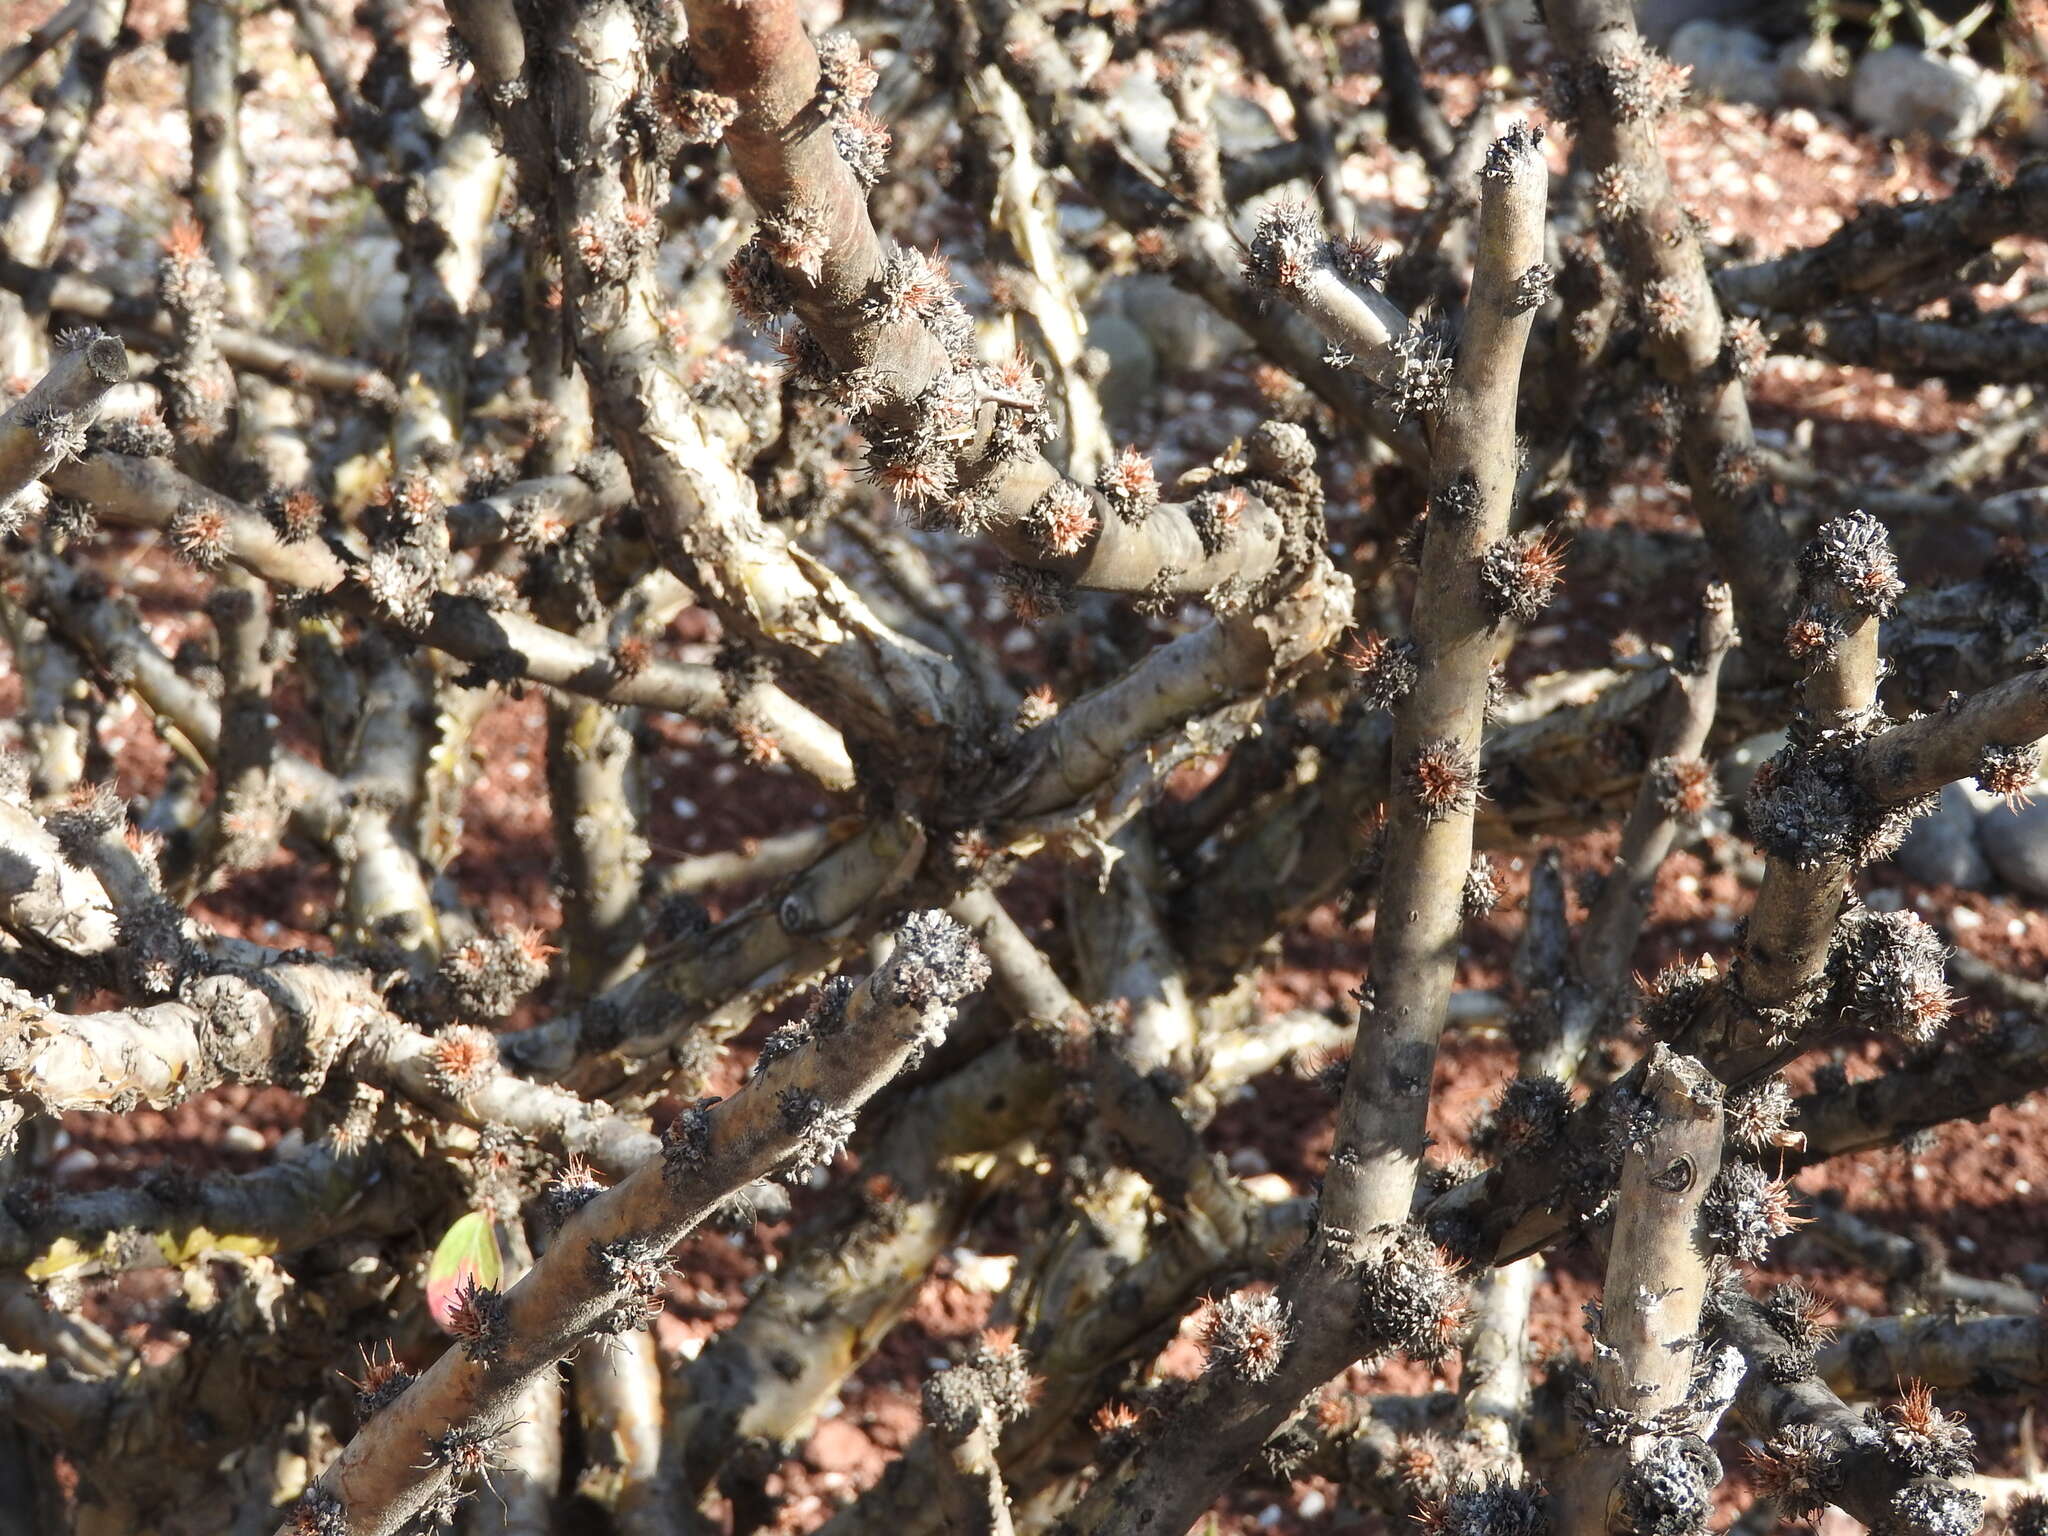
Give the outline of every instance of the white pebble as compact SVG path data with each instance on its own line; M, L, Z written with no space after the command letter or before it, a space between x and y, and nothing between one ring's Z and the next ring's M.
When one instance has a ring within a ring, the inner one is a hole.
M1928 1170L1924 1164L1915 1163L1912 1167L1911 1172L1913 1179L1917 1181L1924 1181L1928 1176Z
M1281 1507L1277 1504L1270 1504L1260 1511L1256 1523L1262 1529L1270 1529L1277 1526L1283 1515Z
M2006 927L2007 936L2015 939L2023 937L2026 931L2026 926L2024 922L2016 917L2008 920Z
M1973 930L1982 926L1983 920L1982 915L1967 907L1958 906L1950 914L1949 922L1953 928L1960 931Z
M252 1154L264 1152L268 1144L262 1133L252 1127L241 1124L231 1124L225 1128L222 1134L222 1146L229 1151Z
M517 782L523 782L529 778L532 770L530 764L524 761L514 761L509 765L508 772L509 777Z
M698 812L698 806L694 801L686 797L675 797L671 803L671 810L677 816L683 818L694 818Z
M63 1179L88 1173L98 1166L99 1159L91 1150L76 1146L56 1159L51 1169L54 1178Z
M1321 1515L1327 1507L1326 1497L1320 1490L1310 1489L1301 1496L1297 1503L1297 1512L1302 1518L1313 1519Z
M2016 1193L2022 1195L2030 1195L2032 1187L2029 1179L2019 1178L2014 1181L2013 1188Z

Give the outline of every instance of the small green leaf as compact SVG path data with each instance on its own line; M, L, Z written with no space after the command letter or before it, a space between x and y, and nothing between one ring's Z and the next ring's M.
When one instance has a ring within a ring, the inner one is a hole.
M494 1219L488 1214L472 1211L460 1217L440 1240L429 1267L425 1288L428 1308L433 1319L445 1332L451 1328L451 1309L466 1280L472 1279L478 1287L497 1288L503 1277L503 1263L496 1236Z

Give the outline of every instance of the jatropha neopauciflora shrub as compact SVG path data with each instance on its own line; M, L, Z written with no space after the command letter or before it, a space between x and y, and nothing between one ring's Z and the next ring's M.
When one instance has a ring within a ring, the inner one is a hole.
M2025 813L2048 731L2048 589L2023 386L2042 371L2036 327L1975 289L2048 194L2038 167L1962 170L1945 196L1866 202L1814 247L1725 247L1659 129L1683 115L1707 173L1726 157L1623 0L1557 0L1493 62L1515 86L1446 121L1453 20L1255 8L589 0L143 9L77 0L0 57L11 169L0 204L0 984L0 1464L35 1529L375 1533L427 1528L1177 1532L1253 1499L1313 1525L1332 1504L1453 1536L1702 1531L1731 1499L1807 1519L1833 1504L1886 1536L2043 1527L2000 1464L2041 1349L2037 1298L1940 1208L1908 1235L1845 1205L1831 1159L1955 1137L2048 1081L2039 986L1951 945L1979 902L1909 900L1891 856L1951 784ZM1842 365L1943 381L1962 447L1889 428L1918 477L1896 485L1803 428L1876 374L1784 387ZM177 184L114 192L140 112L183 99ZM1565 1249L1604 1276L1579 1312L1542 1259ZM348 189L349 221L292 178L317 159ZM1924 519L1966 525L1934 575ZM1898 1316L1850 1314L1870 1270ZM1812 48L1863 45L1844 16Z

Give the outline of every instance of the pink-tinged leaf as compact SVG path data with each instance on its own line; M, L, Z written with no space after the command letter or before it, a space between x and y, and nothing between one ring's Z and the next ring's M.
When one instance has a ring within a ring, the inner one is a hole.
M439 1242L429 1267L425 1290L429 1312L438 1327L451 1332L452 1309L465 1281L472 1280L479 1287L497 1288L503 1278L503 1265L492 1217L480 1212L469 1212L457 1220Z

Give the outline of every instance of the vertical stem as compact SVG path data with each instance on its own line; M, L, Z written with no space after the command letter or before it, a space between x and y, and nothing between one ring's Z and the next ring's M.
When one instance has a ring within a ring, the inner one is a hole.
M1519 282L1543 257L1547 172L1533 137L1518 129L1497 142L1484 175L1477 269L1448 403L1433 446L1437 506L1426 536L1413 630L1420 676L1395 713L1393 791L1372 958L1377 1003L1364 1017L1338 1113L1336 1143L1323 1191L1323 1224L1355 1234L1407 1219L1423 1147L1433 1066L1454 977L1465 879L1471 863L1477 767L1489 682L1500 638L1481 578L1482 556L1509 531L1516 462L1516 394L1533 312L1515 299Z
M1712 1257L1700 1230L1701 1205L1720 1168L1722 1129L1721 1086L1701 1064L1657 1045L1644 1084L1645 1097L1656 1117L1654 1129L1624 1159L1598 1335L1601 1344L1592 1367L1596 1407L1642 1425L1686 1404ZM1620 1485L1632 1463L1641 1459L1660 1435L1645 1428L1614 1444L1612 1436L1588 1437L1556 1482L1555 1527L1560 1536L1597 1536L1628 1528L1617 1506Z

